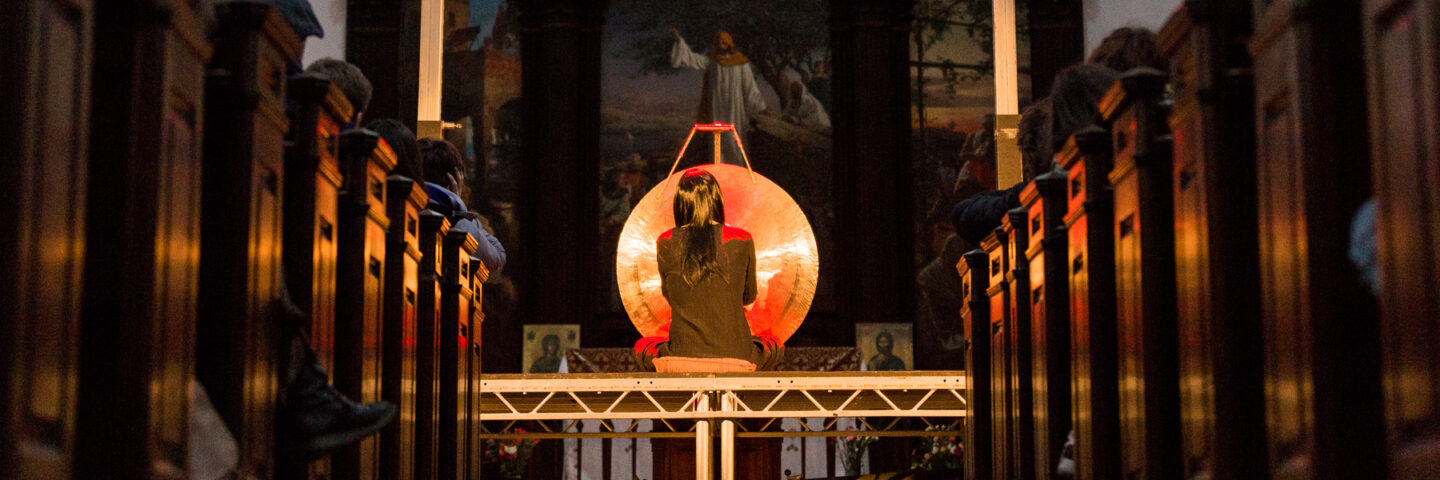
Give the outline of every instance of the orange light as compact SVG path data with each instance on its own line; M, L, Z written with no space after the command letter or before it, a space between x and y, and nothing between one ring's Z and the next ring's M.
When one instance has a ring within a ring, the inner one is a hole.
M693 130L707 132L734 132L736 131L733 124L717 123L711 124L699 124L701 123L694 124Z

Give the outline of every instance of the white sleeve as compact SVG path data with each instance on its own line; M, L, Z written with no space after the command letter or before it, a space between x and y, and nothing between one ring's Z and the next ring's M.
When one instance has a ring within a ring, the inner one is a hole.
M704 70L707 66L709 61L708 57L697 53L690 49L684 40L677 38L672 47L670 54L670 62L672 68L689 68L699 70Z

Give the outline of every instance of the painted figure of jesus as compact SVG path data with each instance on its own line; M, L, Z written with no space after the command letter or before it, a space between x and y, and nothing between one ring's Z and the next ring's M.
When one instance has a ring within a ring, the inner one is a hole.
M735 48L735 42L726 31L718 31L709 56L694 52L675 29L671 28L668 33L676 40L671 50L670 61L672 68L687 68L704 71L704 77L700 102L697 114L697 123L723 123L734 124L742 139L747 138L745 133L750 115L768 112L766 104L747 58ZM739 153L727 141L724 147L725 160L731 163L742 163Z

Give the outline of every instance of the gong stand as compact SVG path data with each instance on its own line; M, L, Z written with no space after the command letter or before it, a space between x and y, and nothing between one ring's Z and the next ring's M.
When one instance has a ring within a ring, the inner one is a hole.
M730 132L740 152L746 168L749 173L752 184L755 183L754 172L751 166L742 141L734 125L716 122L712 124L694 124L671 167L666 177L668 179L672 176L697 132L713 132L713 164L722 164L722 140L724 132ZM666 186L668 192L669 180Z

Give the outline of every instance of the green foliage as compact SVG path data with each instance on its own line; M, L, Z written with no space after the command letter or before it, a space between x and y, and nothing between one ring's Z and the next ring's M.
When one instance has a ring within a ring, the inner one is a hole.
M951 83L978 80L993 75L993 47L992 2L988 0L917 0L914 10L915 18L912 35L913 49L916 53L915 61L930 64L938 64L944 78ZM978 42L985 57L978 59L958 59L940 57L929 51L936 45L962 34Z

